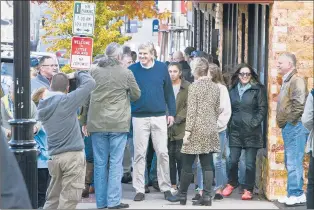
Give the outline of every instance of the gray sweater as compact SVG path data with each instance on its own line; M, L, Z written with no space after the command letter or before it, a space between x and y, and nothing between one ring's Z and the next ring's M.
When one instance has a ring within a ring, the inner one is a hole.
M306 129L310 131L306 149L306 152L312 152L312 157L314 157L314 139L313 141L314 135L314 130L313 126L314 118L313 97L314 93L314 88L310 94L309 94L306 102L305 105L304 111L301 119L303 124Z
M95 80L91 77L89 73L83 72L81 71L76 73L76 78L79 84L77 89L67 94L59 92L48 92L44 99L39 102L38 107L38 120L42 122L42 126L43 126L47 134L48 150L49 155L54 155L71 151L79 151L84 149L84 144L79 124L77 112L78 108L83 105L85 101L95 86Z

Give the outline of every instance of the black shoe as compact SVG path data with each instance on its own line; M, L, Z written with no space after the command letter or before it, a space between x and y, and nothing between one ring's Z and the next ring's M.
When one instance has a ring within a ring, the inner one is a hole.
M160 192L160 190L158 182L154 181L156 182L152 182L152 187L158 191Z
M145 185L145 193L150 193L150 189L149 189L148 185Z
M125 173L122 178L121 182L125 184L129 184L127 183L132 182L132 177L130 173Z
M129 205L128 204L120 203L119 205L112 207L108 207L108 209L122 209L129 208Z
M89 198L89 186L90 188L89 184L85 184L85 187L82 192L82 198Z
M211 206L212 204L211 194L212 190L213 175L213 171L203 171L203 180L204 184L203 193L200 200L193 202L193 205L200 206Z
M135 197L134 196L134 201L143 201L145 198L145 194L141 193L137 193Z
M170 194L168 192L166 197L166 192L165 193L165 197L168 201L173 202L180 202L181 205L186 205L187 197L187 192L189 185L190 185L193 174L191 173L187 173L183 170L182 169L181 176L180 189L177 195L171 195L170 197L171 191Z
M186 193L182 193L180 192L176 195L167 196L167 199L165 194L166 201L167 200L171 202L180 202L181 205L186 205L187 199L187 195Z
M223 200L223 196L221 194L217 193L216 193L214 197L214 200Z
M195 197L192 198L193 201L200 200L201 196L198 192L195 196Z
M208 198L201 197L199 200L195 201L194 200L192 205L197 206L210 206L212 205L212 201L211 198L207 197Z
M172 194L170 190L169 190L165 192L164 193L164 197L167 201L168 199L168 198L172 196Z

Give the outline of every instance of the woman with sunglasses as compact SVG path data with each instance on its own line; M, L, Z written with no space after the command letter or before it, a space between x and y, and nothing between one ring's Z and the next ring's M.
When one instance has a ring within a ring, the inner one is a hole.
M253 196L253 191L255 183L256 157L258 149L263 148L262 122L265 118L267 113L267 99L265 87L260 82L256 73L251 66L244 64L240 64L237 68L231 79L231 89L229 92L232 109L232 114L228 126L228 130L230 153L229 162L230 160L228 183L223 192L223 196L229 196L238 185L238 165L241 154L241 150L245 149L246 169L245 176L244 193L242 196L242 200L251 200Z

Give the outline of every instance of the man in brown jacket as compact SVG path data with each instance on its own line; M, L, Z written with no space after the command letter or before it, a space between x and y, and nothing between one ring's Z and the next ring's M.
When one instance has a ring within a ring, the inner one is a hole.
M285 158L285 163L288 174L287 191L288 195L278 200L278 201L289 206L302 204L306 203L306 197L303 191L303 163L304 153L308 132L302 124L301 117L303 112L307 94L307 89L305 80L297 73L296 66L296 58L294 54L290 53L285 53L279 57L277 66L279 73L282 77L283 82L278 99L276 119L278 125L282 130L282 134L284 142Z

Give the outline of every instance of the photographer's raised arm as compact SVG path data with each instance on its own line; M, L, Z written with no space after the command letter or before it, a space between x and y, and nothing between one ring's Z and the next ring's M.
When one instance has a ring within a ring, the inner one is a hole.
M94 89L96 85L96 83L95 81L90 74L86 71L78 71L75 73L75 77L78 82L78 84L77 89L67 94L68 99L69 101L69 105L68 107L69 111L77 111L77 109L81 106L83 106L86 101L86 100L90 94Z

